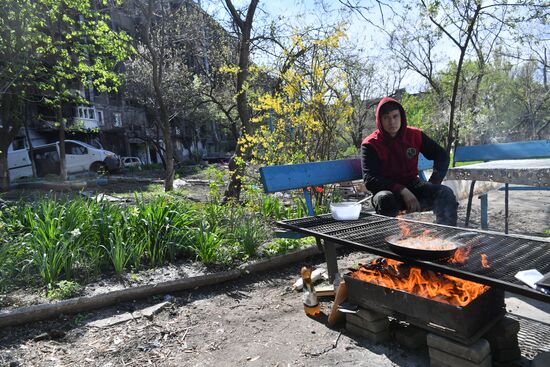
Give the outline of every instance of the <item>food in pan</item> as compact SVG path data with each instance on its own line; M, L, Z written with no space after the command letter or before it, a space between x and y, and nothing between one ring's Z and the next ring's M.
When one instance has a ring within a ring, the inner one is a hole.
M445 251L457 249L457 245L455 243L445 240L437 238L429 237L410 237L408 238L396 239L392 242L397 246L406 247L412 249L434 251Z

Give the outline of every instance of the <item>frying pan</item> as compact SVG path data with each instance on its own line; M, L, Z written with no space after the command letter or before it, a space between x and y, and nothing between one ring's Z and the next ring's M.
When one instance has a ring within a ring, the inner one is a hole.
M478 233L469 232L463 233L447 238L440 239L447 245L444 249L432 250L433 249L416 248L402 245L398 242L407 239L400 234L387 237L385 241L394 252L400 255L407 256L413 258L428 260L439 260L452 257L457 249L464 244L458 240L465 238L476 236Z

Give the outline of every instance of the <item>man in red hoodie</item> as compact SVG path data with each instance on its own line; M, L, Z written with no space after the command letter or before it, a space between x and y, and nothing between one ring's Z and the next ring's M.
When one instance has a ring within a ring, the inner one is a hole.
M386 96L380 101L376 110L377 131L366 137L362 143L362 164L363 178L367 189L374 194L373 203L377 213L389 216L396 216L401 209L411 213L432 208L436 218L436 223L456 226L457 220L457 208L458 204L452 190L441 183L447 171L449 163L449 156L443 148L419 129L407 126L406 114L401 104L394 99ZM428 159L434 161L433 172L428 182L421 180L418 175L418 160L420 152Z

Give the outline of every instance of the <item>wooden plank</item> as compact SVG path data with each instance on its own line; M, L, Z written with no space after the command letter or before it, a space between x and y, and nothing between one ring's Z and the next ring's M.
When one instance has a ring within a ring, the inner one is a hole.
M535 141L527 141L496 144L491 144L468 146L457 146L454 158L456 162L481 161L516 159L522 159L543 158L550 157L550 140L539 140Z

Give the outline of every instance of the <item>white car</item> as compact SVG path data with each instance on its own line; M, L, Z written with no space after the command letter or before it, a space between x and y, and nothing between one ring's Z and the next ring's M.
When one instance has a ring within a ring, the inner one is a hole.
M143 164L139 157L122 157L121 160L122 166L128 168L141 168L142 164Z
M65 140L66 166L67 173L75 173L85 171L103 172L102 171L114 172L120 169L121 165L119 157L113 152L97 148L84 142L73 140ZM36 167L36 173L38 177L43 177L49 174L59 174L60 170L59 159L59 142L41 145L33 147L33 154ZM10 171L10 180L12 181L21 177L32 177L33 175L29 153L29 150L25 148L12 151L11 146L8 152L8 167Z

